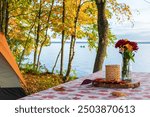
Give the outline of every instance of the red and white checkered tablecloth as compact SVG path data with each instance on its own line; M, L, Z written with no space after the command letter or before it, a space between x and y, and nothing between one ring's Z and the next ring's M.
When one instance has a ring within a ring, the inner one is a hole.
M20 99L23 100L149 100L150 98L150 73L133 73L132 76L133 79L141 82L141 83L140 87L133 89L132 88L126 89L113 89L109 88L93 87L90 85L79 85L86 79L93 79L97 78L104 77L104 72L97 72L95 73L90 75L86 77L80 78L76 80L68 82L64 84L59 85L59 87L62 86L65 88L65 91L56 91L52 88L27 96L23 98ZM123 97L116 97L111 94L114 91L120 91L125 93L129 96Z

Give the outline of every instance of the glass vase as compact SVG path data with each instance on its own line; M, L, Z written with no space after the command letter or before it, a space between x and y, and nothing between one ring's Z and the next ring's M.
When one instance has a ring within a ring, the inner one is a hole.
M130 59L129 59L123 55L122 58L122 79L123 81L127 81L131 82L131 72L130 63Z

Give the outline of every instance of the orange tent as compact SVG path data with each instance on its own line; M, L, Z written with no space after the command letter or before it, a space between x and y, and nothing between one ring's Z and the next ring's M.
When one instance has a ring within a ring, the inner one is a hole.
M1 89L3 88L7 89L6 88L8 89L13 88L14 91L14 88L21 88L20 81L26 86L26 84L24 80L18 67L14 57L11 52L8 45L5 37L3 33L0 32L0 85ZM2 93L0 89L0 96L1 98L1 93Z

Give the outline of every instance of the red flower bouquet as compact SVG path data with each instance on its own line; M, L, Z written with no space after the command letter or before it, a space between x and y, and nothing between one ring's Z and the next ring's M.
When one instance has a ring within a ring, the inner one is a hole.
M130 65L130 61L131 59L134 63L134 57L135 53L133 52L135 52L139 49L137 43L135 42L130 41L126 39L122 39L120 40L115 44L115 48L119 48L119 51L122 55L123 60L122 67L122 80L132 80L128 77L130 77L129 73L130 71L130 67L129 63Z

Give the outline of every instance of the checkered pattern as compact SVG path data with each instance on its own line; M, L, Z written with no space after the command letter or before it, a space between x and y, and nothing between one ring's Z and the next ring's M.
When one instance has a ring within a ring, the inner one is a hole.
M133 80L139 81L141 82L141 86L137 88L133 89L129 88L130 89L114 89L108 88L94 87L90 85L79 85L86 79L92 79L104 77L104 72L96 72L96 73L89 75L89 76L77 79L78 80L71 81L67 83L59 85L59 87L62 86L65 88L65 91L56 91L52 88L36 93L23 98L20 100L149 100L150 98L150 73L132 73L132 76ZM111 94L114 91L120 91L125 93L129 96L123 97L116 97Z

